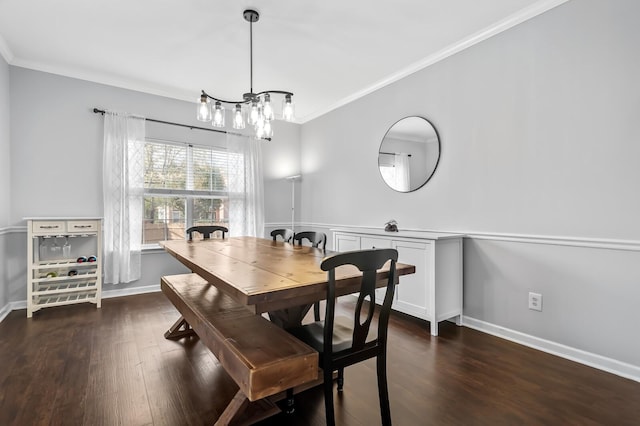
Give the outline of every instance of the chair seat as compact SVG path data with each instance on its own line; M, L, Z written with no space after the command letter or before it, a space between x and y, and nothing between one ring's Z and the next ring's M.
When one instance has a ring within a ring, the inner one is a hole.
M287 330L290 333L313 348L321 354L324 352L324 321L315 321L315 322ZM353 333L352 322L349 318L342 316L336 316L334 320L333 345L333 353L337 353L351 348ZM372 332L369 340L375 340L377 332Z

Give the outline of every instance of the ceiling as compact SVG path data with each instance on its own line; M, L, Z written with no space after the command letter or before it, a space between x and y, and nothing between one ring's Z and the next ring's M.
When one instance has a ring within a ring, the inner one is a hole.
M284 90L293 92L298 122L305 122L465 48L563 3L568 0L373 0L334 0L312 1L286 0L111 0L107 2L80 0L0 0L0 52L8 64L195 102L202 89L219 98L238 99L249 90L249 25L241 15L246 8L260 11L260 20L253 25L253 91Z

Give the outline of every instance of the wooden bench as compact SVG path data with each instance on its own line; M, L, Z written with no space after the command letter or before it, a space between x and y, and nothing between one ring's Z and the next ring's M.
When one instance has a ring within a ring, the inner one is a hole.
M268 320L252 312L196 274L185 274L161 277L161 290L183 316L164 334L167 339L176 339L195 333L213 353L240 389L216 424L236 424L244 412L255 411L255 407L250 409L250 402L258 401L262 410L272 410L262 418L280 411L269 397L282 393L293 388L318 379L318 353L314 350ZM238 423L249 423L259 418L255 417Z

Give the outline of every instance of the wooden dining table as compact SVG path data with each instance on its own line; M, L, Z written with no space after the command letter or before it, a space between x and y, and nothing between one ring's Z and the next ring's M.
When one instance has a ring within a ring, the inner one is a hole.
M273 240L253 237L233 237L224 239L182 240L162 241L160 245L189 269L257 314L268 313L271 321L284 328L288 328L300 325L304 317L314 303L326 297L327 273L319 268L323 258L335 253L308 246L301 246ZM361 273L353 266L344 265L336 269L336 295L341 296L359 291ZM396 281L402 275L415 273L415 266L399 263L396 266ZM379 286L384 286L388 277L388 263L379 272Z
M326 298L328 275L320 267L323 259L334 253L316 248L252 237L233 237L224 239L182 240L163 241L160 245L193 272L189 274L162 277L161 288L182 315L164 336L169 339L179 339L196 334L213 353L240 388L215 424L222 425L252 424L279 411L275 402L285 400L288 412L293 406L293 394L322 383L322 376L318 374L318 353L284 330L301 324L310 307L316 302ZM340 296L358 292L362 275L356 267L344 265L336 268L336 294ZM396 283L401 275L415 273L415 266L397 263ZM389 263L378 271L378 286L386 285L389 275ZM261 316L267 312L270 320Z

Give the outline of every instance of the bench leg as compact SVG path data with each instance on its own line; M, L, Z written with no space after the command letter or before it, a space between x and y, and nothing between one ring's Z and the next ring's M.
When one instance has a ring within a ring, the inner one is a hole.
M313 387L321 385L323 381L322 370L319 370L319 378L313 381L254 402L250 402L246 396L239 390L216 422L214 426L248 426L284 411L289 414L295 412L295 405L294 394L300 393ZM282 409L278 407L278 403L285 406ZM337 372L333 372L333 378L337 377Z
M285 413L289 414L293 414L295 411L294 389L291 388L286 391L286 395L285 410L284 408Z
M262 399L251 403L248 398L239 389L232 401L228 405L222 414L215 423L215 426L238 426L251 425L279 413L281 410L273 403L267 399Z
M191 327L185 319L181 316L169 329L164 335L164 338L174 340L179 339L183 337L195 335L195 331Z

